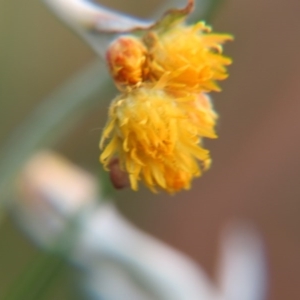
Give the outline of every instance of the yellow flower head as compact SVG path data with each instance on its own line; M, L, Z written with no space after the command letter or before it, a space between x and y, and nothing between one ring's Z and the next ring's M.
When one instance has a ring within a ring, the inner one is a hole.
M158 187L172 193L184 188L188 190L192 178L201 175L203 169L208 169L210 162L209 152L201 147L201 130L198 125L202 122L206 136L214 137L214 133L211 124L205 124L212 120L203 118L201 110L207 110L207 115L212 115L211 107L200 103L197 108L199 100L197 95L190 95L180 99L176 99L162 90L154 87L145 86L121 95L114 100L111 106L109 115L110 119L104 130L100 145L103 150L105 139L110 139L100 157L102 163L107 166L114 155L119 155L122 170L128 172L132 188L136 190L138 186L137 182L142 179L147 186L154 191ZM195 120L190 119L189 114L195 114ZM185 105L184 109L180 106L188 103L192 105ZM197 161L202 162L200 167Z
M211 29L202 22L193 25L187 26L183 24L177 25L172 29L159 33L152 31L145 37L145 41L149 48L148 62L149 66L151 79L156 81L163 77L166 82L166 88L172 92L183 90L187 92L201 92L220 91L216 81L227 78L227 73L226 66L231 63L231 59L222 55L222 44L227 41L232 40L232 36L227 34L216 34L210 33Z
M132 189L137 190L139 180L143 181L153 192L159 189L172 193L189 188L193 178L199 176L210 167L211 161L209 151L203 148L202 142L204 138L216 138L215 127L217 116L213 109L207 93L220 90L217 82L224 79L228 76L226 66L230 64L231 60L222 54L222 46L226 41L231 40L232 36L225 34L213 34L208 26L202 22L189 26L184 24L185 17L191 10L193 6L193 0L189 0L186 8L179 10L173 10L157 23L145 29L144 34L141 38L129 36L121 36L110 45L107 52L107 59L113 79L122 93L111 104L108 122L101 137L100 147L103 152L99 158L107 169L117 156L121 170L128 173ZM114 174L114 180L119 177Z

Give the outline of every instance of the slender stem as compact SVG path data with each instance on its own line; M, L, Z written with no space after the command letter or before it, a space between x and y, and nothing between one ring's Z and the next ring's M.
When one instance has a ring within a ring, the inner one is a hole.
M112 97L114 89L105 70L105 66L94 62L87 67L72 78L61 88L56 91L50 96L40 103L27 119L10 137L0 152L0 190L1 196L0 203L4 203L8 198L11 190L13 181L17 173L22 165L34 151L45 145L49 145L68 132L74 123L89 113L95 106L99 107L99 103L107 104L107 100Z
M64 264L61 259L55 258L47 254L39 254L39 256L34 258L24 270L15 282L13 283L4 297L3 300L21 300L25 299L36 300L41 300L46 294L46 292L51 286L59 277L62 273Z

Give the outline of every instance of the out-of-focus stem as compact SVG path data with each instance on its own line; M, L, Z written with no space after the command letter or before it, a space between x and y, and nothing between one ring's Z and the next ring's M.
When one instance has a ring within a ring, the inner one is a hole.
M90 299L171 300L241 300L265 300L266 279L264 247L259 234L251 224L240 222L227 227L221 245L219 276L219 286L211 281L203 270L187 257L156 239L141 231L121 216L112 203L106 203L98 196L96 180L87 173L61 157L49 152L43 152L36 155L28 162L18 178L17 193L14 208L15 216L22 229L39 245L45 249L59 254L82 270L82 279L86 292L92 295ZM16 298L7 298L11 300L19 300L18 295L26 295L26 299L36 299L26 294L35 295L42 291L46 281L52 279L51 274L59 273L59 265L52 265L50 260L38 259L37 264L23 274L21 282L17 281L17 288L12 290ZM29 284L29 291L25 288Z
M67 260L80 267L87 291L98 294L97 298L91 299L114 299L147 300L151 299L178 300L188 299L193 300L203 299L216 300L217 290L203 271L184 255L141 231L132 225L121 216L112 204L105 203L98 195L96 180L84 171L61 157L51 152L42 152L32 157L25 166L17 180L17 193L13 208L15 218L23 230L39 245L49 252L57 253ZM32 295L41 290L49 273L59 272L59 266L51 265L51 260L37 258L37 263L30 267L16 284L16 288L11 289L13 297L7 299L19 300L19 295L25 294L27 299L34 299ZM121 296L126 291L128 297ZM150 293L154 296L150 298L146 295ZM25 289L28 284L29 290Z
M128 16L119 12L116 12L107 8L103 6L98 3L85 0L43 0L53 11L68 23L72 26L76 25L84 27L88 29L96 29L101 32L118 31L120 28L125 31L135 27L142 27L149 26L150 23L145 20L140 20L134 17Z
M48 254L39 254L39 256L34 258L27 266L23 272L19 275L18 279L9 289L3 299L4 300L21 300L25 299L36 300L41 300L46 294L52 283L58 279L61 272L64 264L62 260L54 257Z
M107 74L105 66L98 62L94 62L81 71L68 81L64 86L60 88L38 105L22 125L15 130L0 151L0 191L1 195L0 204L2 204L8 199L12 186L13 181L22 164L25 163L31 154L42 146L49 145L57 140L69 131L73 124L83 117L96 106L107 103L108 99L112 98L114 89L112 84Z
M126 274L130 274L131 282L135 282L136 285L147 286L155 295L150 299L181 300L185 299L194 300L202 299L213 300L220 299L217 289L208 278L204 272L184 255L171 248L152 237L140 231L123 218L115 209L112 205L105 205L99 207L85 217L81 232L78 235L78 239L71 256L71 261L76 264L83 267L93 274L97 274L98 281L97 282L99 292L106 290L107 281L102 281L98 278L109 277L105 280L113 281L115 277L109 278L111 273L110 268L116 265L121 270L126 270ZM113 299L121 299L118 291L110 291L114 295ZM102 266L99 262L103 262Z

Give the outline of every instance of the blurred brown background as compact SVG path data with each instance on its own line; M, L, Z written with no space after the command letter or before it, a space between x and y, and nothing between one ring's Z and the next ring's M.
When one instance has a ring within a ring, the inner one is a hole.
M213 20L214 30L222 32L229 32L235 35L235 42L226 47L226 53L234 58L234 63L230 68L230 77L223 85L223 92L214 96L216 108L220 115L218 130L220 138L206 144L211 150L214 161L212 169L202 178L195 181L191 190L171 197L163 194L154 195L144 189L136 193L128 190L117 192L117 203L121 210L140 227L188 254L200 263L213 278L217 261L219 233L224 226L231 218L244 218L252 220L262 232L266 242L270 275L270 300L300 300L300 111L300 62L299 58L300 40L300 2L296 0L224 0ZM1 39L0 68L0 96L1 110L0 143L20 124L38 102L72 74L94 59L94 55L87 46L52 16L39 1L0 1L0 35ZM69 137L54 147L80 165L97 174L101 167L98 162L98 141L104 121L103 111L94 111L70 133ZM6 286L37 251L19 232L8 219L0 228L0 286ZM142 17L148 17L162 1L114 0L100 2L114 8ZM65 273L48 299L65 299L68 274Z

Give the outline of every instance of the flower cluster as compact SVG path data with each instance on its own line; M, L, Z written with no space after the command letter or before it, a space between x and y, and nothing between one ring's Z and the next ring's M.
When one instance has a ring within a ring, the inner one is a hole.
M188 26L182 20L170 26L161 28L150 28L142 36L124 35L115 40L107 50L107 60L114 80L121 93L112 103L109 112L109 120L104 130L100 143L100 147L103 151L99 159L106 168L114 156L118 156L121 169L128 173L132 189L137 190L140 179L154 192L158 188L171 193L190 188L191 180L209 168L211 160L209 151L203 148L203 138L216 138L215 125L217 117L207 93L220 90L217 82L226 78L227 74L226 66L230 64L232 60L222 54L222 44L232 39L232 35L211 33L211 29L202 22Z

